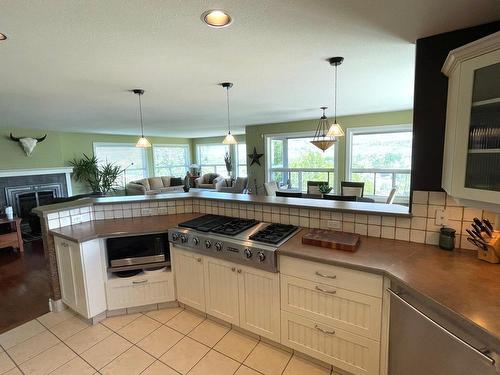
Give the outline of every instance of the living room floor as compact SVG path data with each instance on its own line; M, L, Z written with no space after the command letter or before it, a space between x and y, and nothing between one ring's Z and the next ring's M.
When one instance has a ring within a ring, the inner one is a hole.
M288 352L197 314L179 307L170 308L108 318L93 326L67 310L57 313L50 312L0 336L0 374L107 374L176 375L180 374L199 375L216 374L257 375L261 374L270 375L324 375L335 374L330 369L292 353Z
M4 248L0 249L0 299L2 303L0 310L0 333L4 332L48 312L49 285L42 240L36 240L24 244L24 254L12 248Z

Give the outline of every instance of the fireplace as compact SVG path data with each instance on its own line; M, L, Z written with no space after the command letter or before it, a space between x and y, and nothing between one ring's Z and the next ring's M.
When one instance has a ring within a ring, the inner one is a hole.
M50 204L54 198L62 197L63 187L61 183L53 183L49 184L32 185L9 187L5 187L5 193L7 206L13 206L14 214L23 219L27 218L33 208L41 205Z

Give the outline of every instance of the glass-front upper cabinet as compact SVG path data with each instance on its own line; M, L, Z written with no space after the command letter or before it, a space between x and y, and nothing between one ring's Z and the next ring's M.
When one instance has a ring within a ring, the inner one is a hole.
M482 203L489 203L489 206L500 211L500 31L450 52L442 70L449 78L446 129L442 186L448 194L469 203L477 202Z

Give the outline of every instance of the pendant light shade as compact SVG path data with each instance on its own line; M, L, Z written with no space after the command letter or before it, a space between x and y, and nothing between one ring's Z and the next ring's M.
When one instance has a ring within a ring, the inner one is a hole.
M334 57L329 59L330 65L334 66L334 122L330 127L327 134L332 137L341 137L345 135L345 134L341 126L337 122L337 82L338 84L337 70L338 66L343 63L344 57Z
M226 89L226 96L227 110L227 114L228 132L222 143L231 145L232 144L237 144L237 142L233 135L231 134L230 113L229 91L229 90L233 85L234 84L229 82L225 82L220 84L222 87Z
M329 125L328 120L325 114L326 107L321 107L322 115L319 120L315 134L311 143L323 151L325 151L331 147L337 140L333 137L328 135Z
M136 147L141 148L147 148L151 147L151 144L148 139L144 137L144 129L143 124L142 107L141 96L146 92L142 89L133 89L132 91L133 93L138 95L139 104L140 120L141 132L141 136L136 144Z

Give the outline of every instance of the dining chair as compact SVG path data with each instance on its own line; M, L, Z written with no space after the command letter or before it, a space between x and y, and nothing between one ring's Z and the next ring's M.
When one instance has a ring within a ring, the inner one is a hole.
M307 194L315 194L320 195L322 194L319 189L320 186L324 185L328 186L328 181L307 181Z
M397 189L398 188L392 188L390 192L386 201L386 204L392 204L394 201L396 195Z
M290 192L280 191L276 191L275 195L278 197L287 197L302 198L302 193L300 192Z
M356 201L357 199L358 198L354 195L349 196L345 195L335 195L325 194L324 196L323 194L323 199L329 200L344 201Z
M351 196L353 195L359 197L363 197L364 191L364 187L365 183L363 182L362 182L341 181L341 195L344 196Z
M276 192L278 191L278 186L276 181L272 181L264 183L264 185L266 196L276 196Z

